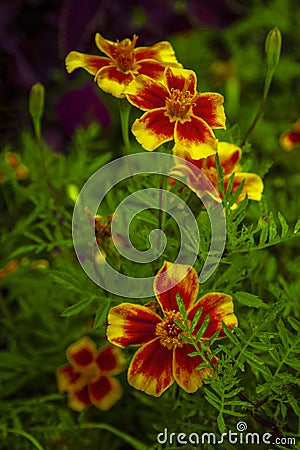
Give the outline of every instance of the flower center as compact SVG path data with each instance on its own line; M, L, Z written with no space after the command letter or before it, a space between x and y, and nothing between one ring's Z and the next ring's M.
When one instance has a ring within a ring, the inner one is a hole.
M126 72L134 69L135 63L134 48L137 42L138 36L134 35L132 41L128 38L121 41L122 42L117 41L115 51L115 59L118 66L121 71Z
M170 93L170 97L166 99L166 103L167 113L171 118L187 118L188 113L189 113L191 108L194 104L194 95L187 90L181 91L178 89L171 88Z
M182 329L173 321L178 320L182 321L182 315L177 311L173 310L171 311L166 311L164 314L165 318L157 324L156 329L156 335L160 337L160 343L166 347L170 350L177 347L182 347L184 343L180 335L182 333Z

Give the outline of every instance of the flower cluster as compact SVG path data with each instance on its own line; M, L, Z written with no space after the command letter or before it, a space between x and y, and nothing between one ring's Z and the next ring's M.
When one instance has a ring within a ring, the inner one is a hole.
M68 348L66 353L69 363L61 366L57 369L56 375L58 388L60 392L68 392L68 401L70 408L76 411L80 411L92 404L102 410L108 410L120 399L123 393L120 383L114 376L123 371L125 364L125 360L121 351L116 347L109 345L97 351L96 347L93 341L87 337L83 338L72 344Z
M166 260L154 278L154 293L157 300L144 304L121 302L108 311L107 339L111 345L97 352L94 344L86 337L69 347L67 354L70 363L59 368L57 372L58 390L68 392L70 408L80 410L92 403L101 409L108 409L122 395L121 387L113 376L124 368L124 360L120 348L138 347L130 362L127 375L128 382L131 386L157 398L175 382L187 393L193 393L203 384L203 380L215 377L217 370L217 359L210 350L210 341L226 337L223 324L233 332L238 323L231 296L222 292L208 292L198 298L199 288L198 276L194 268L184 264L173 264ZM247 195L250 199L260 201L264 185L260 177L253 173L243 172L241 164L242 150L235 145L218 141L214 130L226 128L226 119L223 106L224 98L220 93L197 91L197 75L191 70L185 69L177 60L170 42L160 42L150 47L136 47L138 36L113 42L96 33L96 45L105 56L95 56L72 51L66 56L66 66L69 73L80 67L92 75L100 88L118 98L129 108L130 104L143 111L143 115L135 120L131 129L136 139L146 151L154 151L163 144L173 142L174 166L170 174L179 174L187 177L189 186L201 197L205 188L196 174L200 170L215 184L222 200L222 194L220 190L218 161L223 173L224 194L230 179L232 193L243 183L243 187L235 201L235 207ZM96 240L105 257L105 242L111 239L110 228L112 215L105 224L100 216L93 216L87 213L95 229ZM184 323L188 328L181 328Z

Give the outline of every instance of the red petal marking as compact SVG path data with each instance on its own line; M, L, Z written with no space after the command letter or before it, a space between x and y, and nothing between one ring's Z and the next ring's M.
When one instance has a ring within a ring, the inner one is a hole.
M204 360L199 356L191 357L187 354L194 352L195 349L192 345L186 344L182 347L177 347L174 351L173 363L173 367L174 379L179 385L184 390L189 393L195 392L198 388L202 386L202 380L212 374L210 367L196 371L196 367L199 366Z
M110 61L108 58L91 55L89 55L74 51L71 51L67 56L65 60L67 72L70 73L76 69L81 68L85 69L89 74L95 75L100 69L109 65Z
M195 100L195 106L193 106L193 114L198 117L202 119L212 128L225 128L226 117L224 111L222 104L224 100L223 96L217 93L202 93L198 94Z
M89 406L91 403L90 396L89 398L88 386L85 386L82 390L74 392L75 391L70 391L68 397L68 403L70 408L76 411L80 411Z
M111 65L112 66L106 66L99 70L95 76L95 80L100 88L106 92L111 94L119 98L125 97L123 93L128 84L133 80L134 76L131 72L124 73L115 66Z
M100 51L101 51L106 54L109 58L113 58L115 53L116 46L117 44L111 41L104 38L100 33L96 33L95 40L96 44Z
M132 128L132 132L138 141L145 149L150 151L154 150L160 146L160 145L173 139L175 122L170 122L169 118L165 114L165 108L161 108L155 110L149 111L145 113L138 119L134 122Z
M176 299L176 294L179 294L184 303L187 310L191 307L197 298L199 286L198 277L196 271L191 267L187 265L175 264L165 261L162 267L155 277L154 284L154 290L156 297L160 304L163 311L172 310L178 311L178 307Z
M233 144L225 142L218 142L218 152L219 160L224 172L224 175L231 174L232 172L236 172L240 171L240 165L237 163L241 160L242 152L240 148ZM212 156L213 160L210 164L210 166L216 168L215 157Z
M170 63L175 63L181 66L177 61L174 51L170 43L166 41L161 42L157 43L152 46L148 47L137 47L134 52L136 61L140 62L142 60L147 59L151 59L165 63L163 64Z
M193 71L184 69L170 68L166 68L164 76L166 85L169 91L177 89L180 91L189 91L191 95L196 93L197 80L196 75Z
M84 380L81 380L81 374L78 372L76 372L71 364L67 364L59 367L56 372L56 376L57 384L59 392L64 392L77 387L79 381L80 385L82 381L84 382Z
M167 92L165 88L162 84L155 81L149 77L145 75L140 75L135 78L126 89L125 94L130 103L142 110L150 110L160 108L165 108Z
M222 321L230 328L237 326L238 322L234 312L234 306L231 296L223 293L212 292L205 295L199 299L189 313L188 318L192 320L197 310L202 307L203 308L201 317L198 324L195 329L195 335L208 314L210 317L210 321L207 328L202 337L202 339L210 339L216 331L220 331L219 337L226 337L222 327Z
M170 387L174 380L172 372L172 356L173 352L160 344L158 338L144 345L134 354L128 370L128 383L135 388L153 396L159 396L169 387Z
M289 151L293 150L294 148L295 147L300 144L300 132L298 131L286 131L288 132L284 132L280 137L280 144L284 150Z
M145 60L139 62L137 66L137 71L140 75L144 75L149 77L154 80L160 80L162 79L165 68L165 64L161 62L149 59L145 59Z
M199 159L204 158L215 153L217 149L217 140L214 135L212 129L201 119L191 116L190 121L186 121L183 123L177 120L175 127L175 143L174 152L177 153L183 150L189 152L191 158L196 160Z
M111 375L120 373L124 369L125 363L125 359L121 350L117 348L110 345L100 350L96 358L96 362L101 372L106 372Z
M110 309L108 316L107 338L111 343L124 348L131 345L141 345L154 339L156 336L155 332L157 323L161 321L160 317L145 306L137 305L125 302Z
M101 376L99 379L89 385L89 394L92 404L102 410L106 410L110 409L123 394L122 388L119 382L116 378L104 376Z
M80 367L85 367L89 365L93 362L96 352L96 347L94 343L91 339L87 337L83 337L83 338L72 344L68 347L67 351L67 355L70 362Z
M111 385L110 380L107 376L102 375L99 379L89 385L89 391L91 395L91 400L95 399L96 400L98 401L109 393L111 389Z

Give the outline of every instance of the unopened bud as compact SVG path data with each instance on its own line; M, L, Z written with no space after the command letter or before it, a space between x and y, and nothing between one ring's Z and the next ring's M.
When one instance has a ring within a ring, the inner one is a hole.
M273 70L275 69L278 64L280 58L281 48L281 42L282 42L280 30L276 27L275 27L268 33L265 44L266 60L267 65L268 69Z
M35 130L37 135L39 136L40 134L40 124L44 109L45 88L44 87L41 83L37 83L32 86L29 97L29 111L32 118Z

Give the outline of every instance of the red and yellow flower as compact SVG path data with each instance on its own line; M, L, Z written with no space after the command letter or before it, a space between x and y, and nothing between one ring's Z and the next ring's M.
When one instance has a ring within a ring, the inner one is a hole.
M132 40L127 38L121 41L113 42L104 38L101 34L97 33L95 37L96 44L100 51L108 56L101 56L89 55L74 51L70 52L66 58L66 67L69 74L78 68L82 68L92 75L100 88L116 97L125 97L123 92L126 87L137 75L144 74L154 79L160 79L167 64L178 68L183 66L177 62L174 51L170 43L166 41L159 42L149 47L135 47L138 38L135 34Z
M72 344L68 348L66 353L69 363L61 366L57 369L56 374L57 384L59 392L68 392L68 403L70 408L76 411L80 411L92 404L102 410L108 410L119 400L123 393L122 388L118 380L113 376L120 373L125 368L125 359L120 349L109 345L97 351L94 341L87 337L83 338Z
M224 190L226 191L230 176L234 173L234 180L231 192L235 192L244 180L244 186L241 193L236 200L236 204L243 200L247 194L249 199L259 201L261 200L263 189L263 181L259 175L252 173L243 172L240 163L242 152L240 148L233 144L225 142L218 142L218 155L220 164L223 170L224 178ZM221 201L222 195L215 182L219 182L215 155L199 160L192 160L188 152L182 151L176 151L175 160L177 155L192 164L185 165L181 162L173 167L171 174L183 175L187 175L187 181L191 189L192 189L201 196L205 189L202 178L197 175L199 168L215 186ZM194 165L195 171L192 170Z
M217 149L217 140L212 129L224 128L226 120L223 105L223 96L217 93L198 93L196 89L197 81L196 74L191 70L172 68L166 68L162 82L155 81L147 76L141 75L131 82L125 91L126 96L130 103L146 112L133 123L132 131L138 141L146 150L153 151L162 144L174 139L175 144L174 151L181 151L186 150L192 159L200 159L215 153Z
M122 348L129 346L140 346L133 357L128 370L128 382L135 388L154 396L159 396L176 381L187 393L195 392L203 384L202 380L214 374L211 366L196 371L196 367L203 363L203 359L199 356L190 357L189 354L195 350L193 346L185 342L181 335L182 331L175 322L175 320L183 321L176 300L176 294L180 295L186 309L188 320L192 320L199 308L203 308L201 317L194 331L195 335L206 316L210 315L210 322L201 339L209 340L215 332L220 331L219 337L226 337L222 328L222 321L230 328L237 325L237 319L233 311L233 304L231 296L222 293L214 292L205 295L197 300L199 285L196 271L190 266L165 262L155 278L154 287L155 294L162 313L158 313L156 308L133 304L126 302L110 309L108 316L107 338L112 343ZM211 364L216 363L216 358L212 358ZM201 347L201 341L197 344Z
M291 127L291 129L281 134L280 139L280 144L282 148L286 151L290 151L294 149L296 146L300 146L300 119L298 119Z

